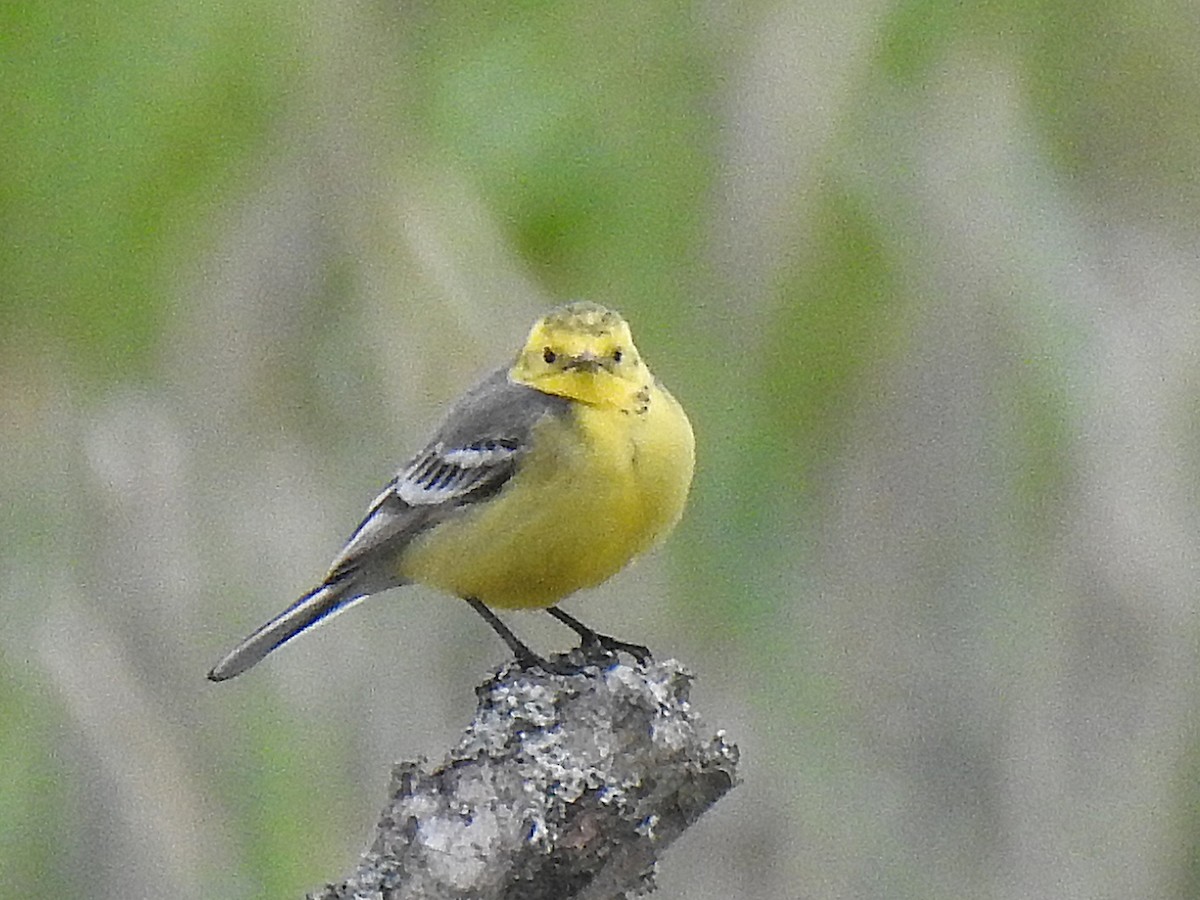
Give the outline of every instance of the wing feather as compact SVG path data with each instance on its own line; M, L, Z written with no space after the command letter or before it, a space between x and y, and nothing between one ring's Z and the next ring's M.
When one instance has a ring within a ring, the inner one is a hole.
M412 506L435 505L467 499L474 491L496 489L511 476L515 462L522 452L520 440L512 438L497 439L491 438L465 447L448 447L441 441L432 444L399 474L393 488L400 498Z
M333 564L328 577L333 578L354 569L360 570L362 583L374 586L394 577L393 562L412 538L468 505L488 499L501 489L519 468L521 458L528 451L534 426L545 417L567 413L569 401L508 380L506 368L496 371L461 398L449 412L427 446L409 462L372 502L367 514Z

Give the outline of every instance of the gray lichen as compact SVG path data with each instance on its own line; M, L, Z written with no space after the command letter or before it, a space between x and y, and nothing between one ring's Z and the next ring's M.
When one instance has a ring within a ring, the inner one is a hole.
M736 783L737 749L719 732L707 733L688 701L691 676L675 661L630 666L608 658L566 676L508 666L478 689L478 713L461 740L436 769L413 763L397 764L373 845L348 879L309 896L313 900L425 900L449 898L480 900L608 900L641 894L653 887L654 864L663 849ZM577 651L557 661L584 664Z

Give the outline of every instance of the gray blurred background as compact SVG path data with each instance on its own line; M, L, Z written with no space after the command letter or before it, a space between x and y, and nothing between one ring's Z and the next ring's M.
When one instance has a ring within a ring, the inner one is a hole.
M421 588L393 591L295 643L234 683L210 685L203 674L232 643L313 584L379 488L464 387L512 354L541 311L569 297L609 303L630 318L641 349L693 416L699 463L690 512L666 548L564 606L596 627L683 660L697 675L693 699L742 748L745 782L678 842L660 871L663 898L1193 898L1200 895L1200 695L1197 680L1200 436L1200 15L1192 2L1028 0L780 3L437 3L122 0L103 5L48 0L0 11L0 445L0 882L4 896L289 898L348 871L369 838L393 760L439 755L471 717L475 686L507 651L465 605ZM508 618L541 651L565 648L572 636L544 615Z

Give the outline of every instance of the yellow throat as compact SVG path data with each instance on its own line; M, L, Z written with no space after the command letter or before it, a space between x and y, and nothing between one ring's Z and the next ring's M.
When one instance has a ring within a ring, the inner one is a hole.
M592 406L627 408L637 405L639 392L644 392L653 382L653 377L634 345L629 326L619 314L593 303L578 302L554 310L535 324L510 373L511 379L547 393L565 397Z

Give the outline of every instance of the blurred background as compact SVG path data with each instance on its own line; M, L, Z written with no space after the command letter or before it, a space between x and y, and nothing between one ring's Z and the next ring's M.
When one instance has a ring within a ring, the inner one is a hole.
M598 628L683 660L696 674L697 708L742 747L744 782L673 847L659 873L663 898L1193 898L1200 895L1199 514L1200 442L1200 16L1193 2L1030 0L695 3L201 2L45 0L0 8L0 763L0 878L5 896L290 898L347 873L369 841L393 760L440 756L472 716L475 686L507 651L465 605L419 588L392 592L302 639L237 681L212 686L203 674L233 643L313 584L385 480L417 448L447 401L513 353L540 312L565 299L588 298L622 310L655 370L691 412L699 442L691 509L667 547L565 607ZM546 615L508 617L538 650L564 649L573 638Z

